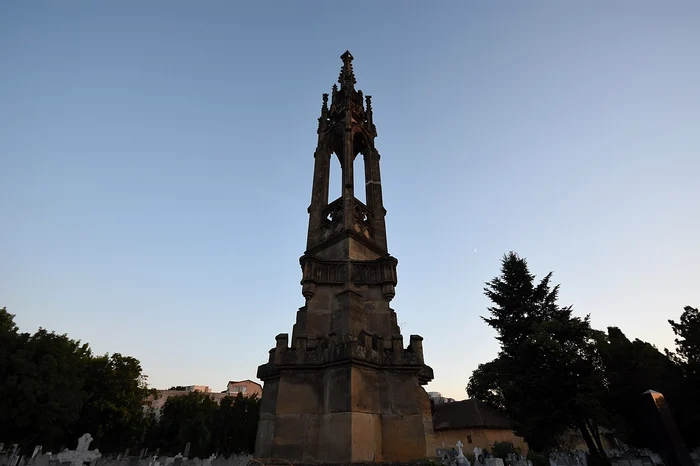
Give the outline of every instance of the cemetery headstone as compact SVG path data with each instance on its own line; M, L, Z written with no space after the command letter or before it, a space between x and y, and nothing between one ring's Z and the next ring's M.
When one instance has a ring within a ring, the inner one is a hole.
M588 464L588 456L586 452L579 450L575 453L577 454L579 464L583 466L587 466Z
M489 457L485 459L485 465L488 466L504 466L503 460L500 458L498 458Z
M179 454L174 457L174 459L173 466L182 466L183 460L183 455L181 454Z
M485 464L485 457L481 448L477 447L475 447L473 451L474 453L474 457L475 465L478 464Z
M444 446L436 449L437 456L439 460L443 466L455 466L456 464L454 450L450 448L444 448Z
M458 465L462 465L471 466L467 458L464 456L463 451L463 443L459 439L456 444L457 452L456 459L455 457L456 462Z
M649 440L660 453L668 466L694 466L693 462L686 446L669 409L663 394L652 390L648 390L642 394L641 410L642 410L643 427L647 432Z
M213 461L216 459L216 454L212 454L209 458L205 458L202 463L202 466L211 466Z
M69 462L73 466L82 466L86 462L91 462L102 457L102 454L97 450L89 450L88 448L93 439L89 433L85 433L78 441L78 445L75 451L65 449L57 455L57 459L62 463Z
M8 466L15 466L18 460L19 454L19 445L17 444L13 444L9 454Z
M191 447L191 442L187 442L186 446L185 447L184 454L184 458L189 458L190 451Z
M49 466L49 461L50 463L51 456L46 454L38 454L36 458L34 460L32 464L32 466Z

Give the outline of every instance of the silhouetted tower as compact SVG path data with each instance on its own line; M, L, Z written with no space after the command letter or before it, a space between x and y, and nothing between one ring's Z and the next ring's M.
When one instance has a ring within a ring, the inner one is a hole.
M356 89L351 54L346 51L341 57L343 64L339 78L340 87L334 84L329 107L328 94L324 94L318 130L306 252L300 259L302 270L302 293L307 303L298 311L290 342L287 334L278 334L276 348L271 350L269 362L259 367L257 376L264 381L263 397L255 457L284 459L294 462L342 463L368 461L402 461L434 456L432 422L429 397L421 386L433 379L432 369L423 363L422 337L413 334L406 349L394 312L389 304L395 294L397 260L388 254L378 151L374 143L377 133L372 114L371 97ZM338 157L342 172L342 188L340 197L329 202L329 188L331 157ZM354 161L361 155L364 160L364 186L354 186ZM356 189L365 189L366 205L355 197Z

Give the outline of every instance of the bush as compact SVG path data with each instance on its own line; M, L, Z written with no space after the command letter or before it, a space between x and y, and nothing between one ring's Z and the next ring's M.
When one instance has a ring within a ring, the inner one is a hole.
M535 451L530 451L527 456L527 459L532 462L532 466L550 466L549 458L546 454L534 452Z
M509 453L517 453L517 450L511 442L496 442L493 446L491 451L491 455L496 458L501 458L505 462Z
M587 453L586 455L587 457L587 465L590 466L611 466L611 461L609 458L600 456L594 456Z

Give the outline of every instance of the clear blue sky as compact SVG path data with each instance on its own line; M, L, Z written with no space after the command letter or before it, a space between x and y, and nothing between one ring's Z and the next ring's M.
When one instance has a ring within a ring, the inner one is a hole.
M119 352L140 358L153 387L201 383L221 391L228 380L253 378L279 333L290 331L302 300L298 259L304 249L321 94L336 82L344 50L352 51L359 88L372 95L379 136L390 252L399 259L399 284L393 304L405 334L423 334L426 358L437 376L428 388L461 399L471 371L498 352L494 334L480 319L488 306L482 284L499 273L500 257L511 249L526 257L537 276L554 271L563 304L573 304L578 314L591 314L594 327L620 326L626 334L667 348L674 344L667 318L678 318L684 305L700 306L700 3L643 1L542 2L376 2L86 1L0 2L0 220L0 304L16 314L21 330L33 332L40 326L89 342L98 353Z

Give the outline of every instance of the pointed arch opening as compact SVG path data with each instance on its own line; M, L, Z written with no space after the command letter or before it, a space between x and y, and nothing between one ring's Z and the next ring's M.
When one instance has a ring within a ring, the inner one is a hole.
M366 154L369 147L369 142L365 133L359 130L354 132L353 137L353 148L355 155L353 166L353 173L354 195L356 199L357 199L367 206L367 171Z
M329 173L328 196L328 202L329 204L342 196L342 169L338 155L335 152L330 155Z
M366 205L366 187L365 164L364 154L358 153L355 157L353 165L354 191L354 197Z

